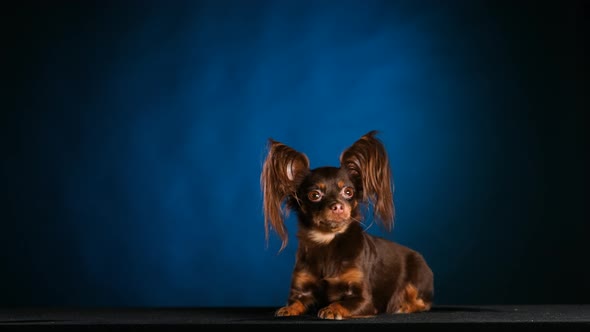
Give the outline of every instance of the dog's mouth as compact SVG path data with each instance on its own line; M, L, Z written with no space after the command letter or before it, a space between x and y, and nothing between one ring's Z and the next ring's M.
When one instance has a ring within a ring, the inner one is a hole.
M334 238L337 234L341 234L345 232L352 221L350 218L328 218L324 215L316 215L313 219L313 225L312 229L309 234L311 240L317 243L324 244L330 243Z
M322 210L315 213L313 218L315 226L321 231L331 233L339 233L345 230L351 221L351 213L350 206L343 204L340 210L335 212L334 209L327 208Z
M343 220L320 220L318 224L323 228L325 229L329 229L331 231L337 231L344 227L346 227L349 223L350 222L347 219Z

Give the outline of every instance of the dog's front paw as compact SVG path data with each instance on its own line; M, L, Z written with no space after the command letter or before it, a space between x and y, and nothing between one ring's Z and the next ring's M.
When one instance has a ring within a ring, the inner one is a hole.
M284 316L297 316L302 314L305 312L305 308L303 305L299 304L294 304L292 305L286 306L279 309L275 312L275 316L281 317Z
M333 303L319 310L318 315L319 318L325 319L340 320L352 317L351 316L351 313L345 308L341 305L337 303Z

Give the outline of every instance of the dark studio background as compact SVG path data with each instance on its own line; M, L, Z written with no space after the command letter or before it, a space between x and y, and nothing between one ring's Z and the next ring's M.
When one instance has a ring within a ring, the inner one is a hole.
M589 303L590 287L588 205L587 108L583 22L587 9L586 1L249 1L22 1L2 9L2 87L0 195L0 306L280 306L286 300L296 245L294 217L288 219L291 241L283 253L275 233L265 244L259 176L269 136L307 154L313 167L337 164L340 152L369 130L377 129L389 152L394 176L397 217L393 233L383 234L375 224L367 230L422 251L435 273L436 304L522 304Z

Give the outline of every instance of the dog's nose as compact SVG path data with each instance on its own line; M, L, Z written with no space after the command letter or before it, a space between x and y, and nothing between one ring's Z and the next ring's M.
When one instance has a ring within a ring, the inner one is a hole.
M342 213L344 212L343 205L340 203L335 203L330 206L330 210L334 213Z

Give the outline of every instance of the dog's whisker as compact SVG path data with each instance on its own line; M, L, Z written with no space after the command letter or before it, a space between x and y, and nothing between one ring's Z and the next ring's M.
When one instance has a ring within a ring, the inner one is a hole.
M370 224L367 226L365 222L360 218L352 218L350 219L354 222L357 222L362 226L364 231L368 230L374 224L374 220L372 220Z
M365 223L362 223L360 224L364 226L364 231L366 231L370 228L371 228L374 223L374 220L372 220L370 224L367 226L366 227Z
M301 201L296 192L295 194L294 192L293 197L296 201L299 206L301 206Z

